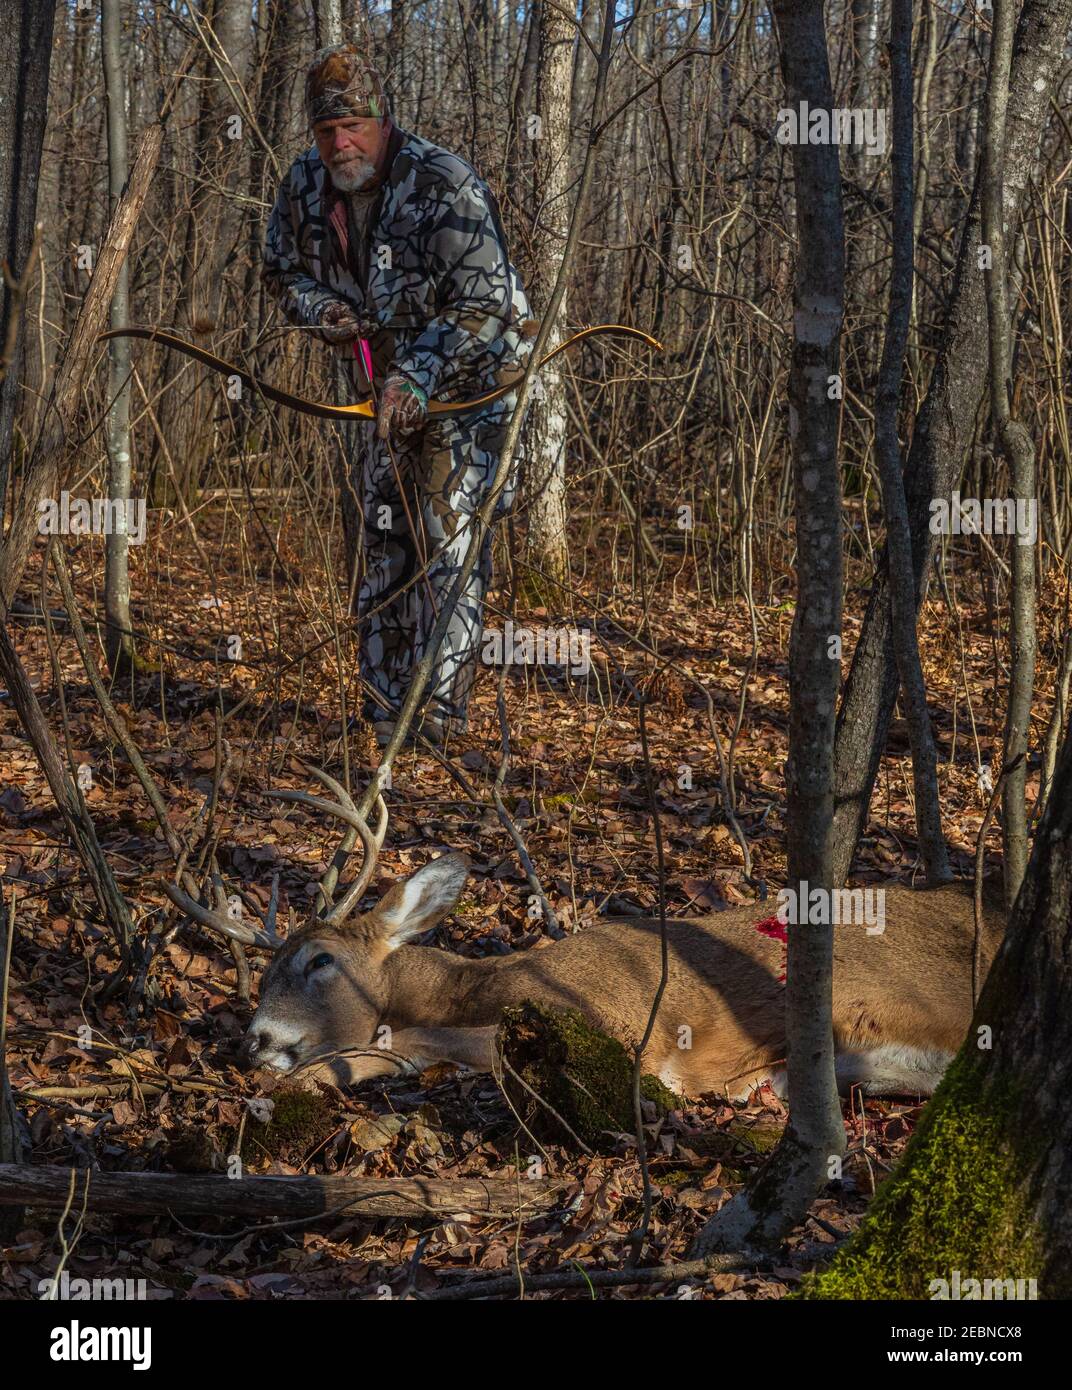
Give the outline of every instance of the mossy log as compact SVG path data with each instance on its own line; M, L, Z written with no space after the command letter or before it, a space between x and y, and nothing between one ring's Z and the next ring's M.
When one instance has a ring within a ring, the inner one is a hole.
M569 1145L578 1138L596 1152L613 1147L620 1133L634 1133L633 1086L633 1057L621 1042L599 1031L576 1010L551 1008L526 1000L520 1006L505 1010L498 1035L498 1050L509 1066L503 1069L502 1083L512 1105L535 1137ZM653 1103L659 1114L680 1107L683 1101L653 1075L642 1076L641 1097Z

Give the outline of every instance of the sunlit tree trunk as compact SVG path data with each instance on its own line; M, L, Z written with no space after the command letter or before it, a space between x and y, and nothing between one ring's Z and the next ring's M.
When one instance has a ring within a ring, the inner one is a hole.
M982 178L983 238L990 251L990 267L986 274L991 413L1009 468L1013 498L1037 510L1037 491L1034 447L1026 428L1011 415L1011 382L1009 378L1011 327L1007 279L1012 241L1004 231L1004 201L1007 115L1015 10L1012 0L995 0L986 109L986 132ZM1011 545L1010 682L1003 757L1003 839L1006 901L1011 908L1026 870L1028 848L1026 793L1027 761L1036 650L1034 545L1022 544L1018 536Z
M534 236L534 273L529 288L536 314L542 313L557 276L569 221L570 110L575 32L572 22L556 7L540 3L540 49L537 90L537 138L535 142L535 200L540 216ZM535 570L529 582L538 592L546 582L564 581L568 571L566 448L567 421L564 379L557 363L544 369L530 411L523 495L528 521L525 560ZM550 351L562 338L557 326L547 346ZM559 323L566 313L564 296Z
M789 754L786 766L788 884L830 890L833 885L833 760L834 718L839 680L842 601L842 503L838 451L838 403L829 388L837 374L844 300L844 240L838 147L797 141L792 148L798 242L789 410L794 482L797 555L797 591L789 654ZM772 1246L802 1217L829 1176L831 1159L844 1151L844 1132L835 1079L832 1022L833 925L795 922L789 917L786 1014L789 1120L783 1138L753 1185L721 1208L699 1237L698 1251ZM773 0L788 107L830 110L833 105L822 0Z
M113 677L132 660L134 651L130 611L129 542L127 531L127 504L131 496L131 445L129 415L130 340L117 338L109 343L108 410L106 441L109 462L107 494L116 524L106 538L105 592L106 652ZM129 173L126 91L121 38L123 0L103 0L101 15L101 45L107 112L109 211L113 213ZM125 260L120 269L110 308L111 328L129 325L129 266Z

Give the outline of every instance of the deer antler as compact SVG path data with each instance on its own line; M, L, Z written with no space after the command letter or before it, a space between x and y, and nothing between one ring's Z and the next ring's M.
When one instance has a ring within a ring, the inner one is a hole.
M273 907L270 911L268 931L242 924L221 912L204 906L178 885L165 881L160 885L166 896L192 919L244 945L249 945L272 951L277 950L285 944L285 940L277 935L274 929L277 900L277 881L273 885ZM196 886L189 875L183 875L184 881L192 887Z
M388 825L388 810L381 794L377 799L378 822L375 831L371 830L344 786L320 769L309 767L308 771L337 797L334 801L296 790L274 790L268 793L272 798L305 804L322 813L343 820L348 827L328 869L320 881L318 898L324 922L334 923L345 919L361 899L375 870ZM197 885L189 873L182 874L183 886L169 882L161 882L162 891L194 921L244 945L275 951L286 943L275 928L278 903L278 875L274 878L265 929L249 926L203 904L196 899ZM337 903L331 905L338 876L359 836L365 851L365 860L360 872Z
M388 825L388 810L381 794L377 796L378 823L375 832L371 830L345 787L321 769L309 767L308 771L336 797L334 801L296 790L274 790L268 793L273 798L306 805L322 813L343 820L348 827L328 869L319 883L319 898L323 921L333 923L344 920L358 903L366 890L375 870ZM359 874L348 886L338 902L331 905L338 876L358 838L362 840L365 859Z

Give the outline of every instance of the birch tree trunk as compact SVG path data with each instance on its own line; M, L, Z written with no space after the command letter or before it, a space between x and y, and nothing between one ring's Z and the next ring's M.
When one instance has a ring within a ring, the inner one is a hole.
M789 654L789 756L786 764L788 885L806 906L807 889L829 892L833 885L832 849L834 720L839 682L842 605L842 502L838 454L838 403L829 393L837 373L844 302L844 235L838 146L804 143L805 137L792 146L796 216L799 234L794 303L794 333L789 385L797 554L797 591ZM699 1236L696 1253L771 1246L802 1219L829 1174L829 1161L844 1150L844 1130L835 1079L832 1027L833 925L808 923L806 911L789 916L786 1013L789 1120L783 1138L753 1185L722 1208ZM787 107L831 110L833 105L822 0L773 0Z
M131 495L131 447L129 417L130 339L114 339L109 342L108 409L106 440L109 463L107 493L115 525L106 538L105 586L106 654L113 678L133 664L134 651L130 611L129 540L126 528L128 502ZM102 0L101 23L101 46L107 115L109 214L113 216L127 179L129 171L126 92L121 40L122 0ZM129 324L129 263L123 259L110 305L110 327L119 328Z
M557 7L539 3L540 42L537 85L538 136L535 142L535 202L540 214L534 234L534 272L530 287L536 314L543 312L558 274L569 223L570 111L575 30L572 20ZM543 369L531 403L522 497L528 519L525 560L536 572L526 583L538 593L547 582L563 582L568 574L565 382L557 363ZM559 344L562 335L556 325L549 340L550 350ZM560 316L566 315L565 295Z
M335 45L343 42L343 21L341 0L315 0L314 7L317 24L317 35L319 46L324 47Z

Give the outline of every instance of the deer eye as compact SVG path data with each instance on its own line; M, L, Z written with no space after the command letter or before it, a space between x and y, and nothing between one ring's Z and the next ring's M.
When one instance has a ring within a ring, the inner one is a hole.
M305 971L306 976L317 970L323 969L334 962L334 956L326 952L319 953L308 962Z

